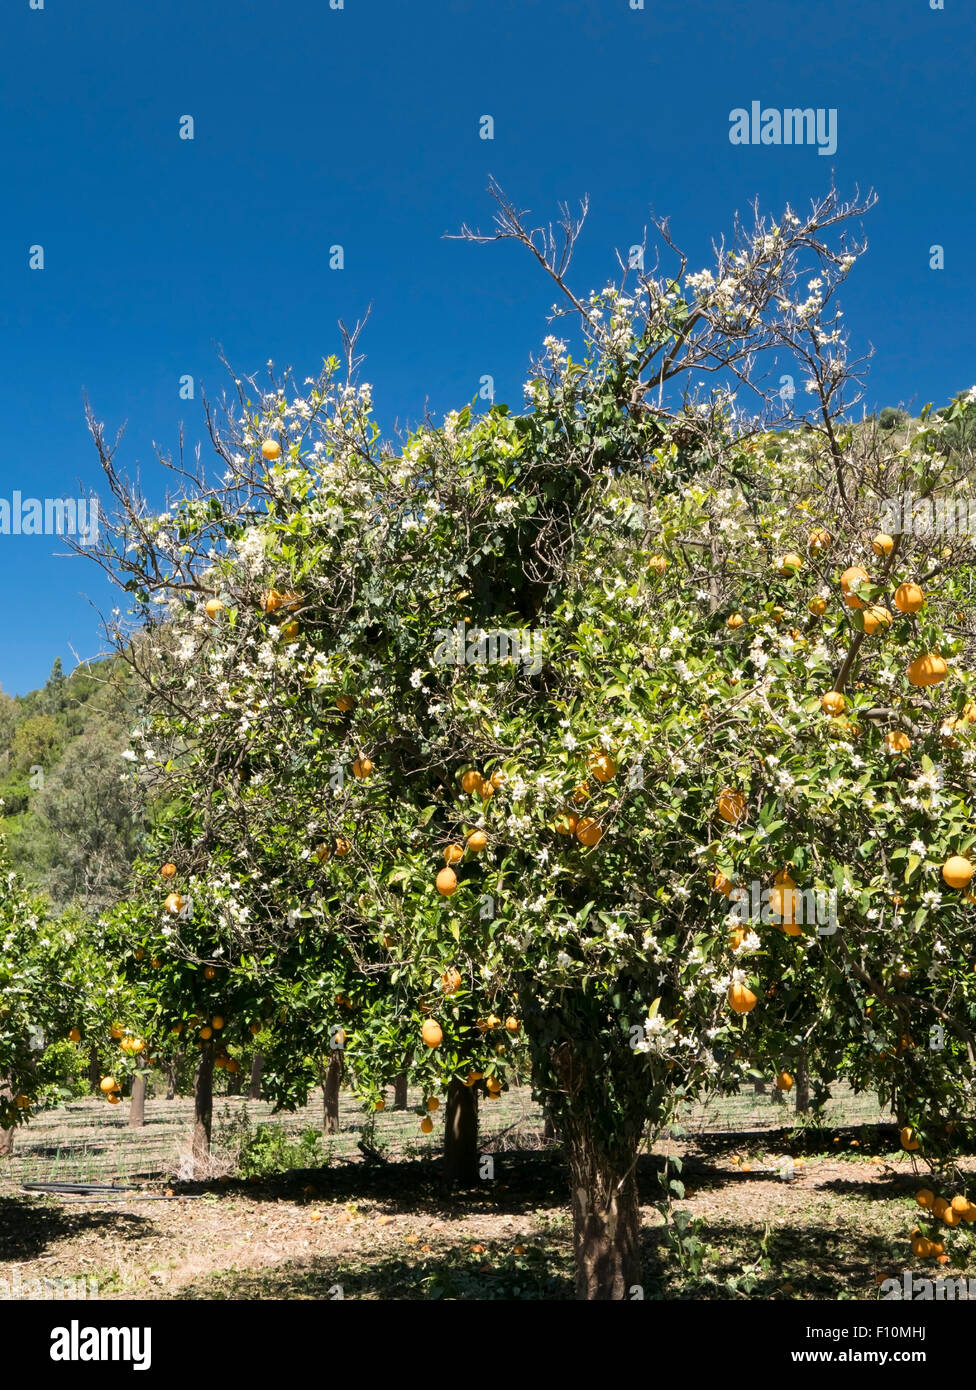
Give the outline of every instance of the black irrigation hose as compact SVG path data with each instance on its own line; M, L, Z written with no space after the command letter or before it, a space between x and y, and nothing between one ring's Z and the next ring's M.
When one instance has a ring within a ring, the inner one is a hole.
M88 1184L76 1184L64 1182L26 1182L21 1184L21 1190L25 1192L78 1197L103 1198L110 1195L121 1197L129 1201L164 1201L185 1200L185 1197L174 1195L142 1195L131 1197L129 1193L138 1193L142 1190L132 1186ZM195 1198L199 1194L188 1194Z

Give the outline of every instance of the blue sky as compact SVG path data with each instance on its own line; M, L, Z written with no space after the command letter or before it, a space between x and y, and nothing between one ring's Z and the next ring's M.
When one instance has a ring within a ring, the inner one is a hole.
M489 173L522 206L547 219L560 202L589 194L592 209L572 277L578 289L601 288L614 273L614 250L639 241L650 209L667 216L694 269L706 264L709 244L756 195L771 213L825 191L832 173L842 194L874 186L881 200L864 225L871 247L844 291L843 308L857 346L875 345L867 406L943 400L976 381L972 347L974 182L971 171L976 30L961 0L933 12L928 0L823 0L811 7L774 0L650 0L638 11L626 0L438 0L425 6L397 0L254 0L169 0L154 6L119 0L5 0L0 25L5 61L0 152L5 204L0 233L5 414L0 496L65 497L100 481L83 420L83 392L110 428L128 422L121 458L162 501L152 444L172 448L182 419L191 444L201 436L201 402L178 399L182 374L215 393L223 384L217 344L240 372L289 363L306 376L337 346L335 323L375 309L362 344L381 422L417 420L428 403L436 417L474 398L482 374L494 376L496 397L519 409L527 359L544 334L552 291L530 259L512 246L478 247L442 239L463 222L490 224ZM110 607L115 597L90 561L57 557L57 538L0 536L0 582L7 599L0 643L0 686L14 694L42 684L56 655L69 667L102 648L95 606ZM757 98L764 106L837 108L838 150L729 144L729 112ZM929 246L944 245L946 269L929 269ZM328 247L344 246L345 269L329 270ZM28 269L28 248L43 245L45 269ZM182 115L194 117L194 141L178 139ZM494 140L479 139L479 118L494 116Z

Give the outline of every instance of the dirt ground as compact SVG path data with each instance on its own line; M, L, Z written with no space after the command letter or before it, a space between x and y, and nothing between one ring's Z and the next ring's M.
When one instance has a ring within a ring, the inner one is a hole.
M101 1299L559 1299L571 1297L571 1240L562 1153L530 1128L522 1148L507 1147L512 1130L504 1124L485 1145L494 1149L495 1175L476 1191L451 1195L444 1192L435 1148L367 1164L359 1154L331 1155L329 1166L250 1181L224 1177L207 1184L181 1183L157 1174L136 1178L139 1196L90 1200L27 1194L20 1183L37 1178L42 1158L22 1148L21 1172L0 1176L0 1281L94 1278ZM656 1206L664 1146L642 1159L639 1176L644 1218L645 1298L872 1299L880 1282L910 1267L923 1274L927 1265L909 1255L909 1233L923 1214L913 1200L924 1170L898 1151L889 1125L855 1125L828 1131L796 1128L709 1132L670 1142L669 1154L683 1163L675 1209L701 1221L681 1259L667 1253L664 1220ZM963 1274L976 1240L967 1226L945 1234L949 1262L934 1273ZM63 1139L45 1161L63 1177L70 1147ZM129 1131L121 1130L114 1151L124 1150ZM976 1188L976 1165L969 1164L970 1186ZM147 1142L138 1132L129 1143Z

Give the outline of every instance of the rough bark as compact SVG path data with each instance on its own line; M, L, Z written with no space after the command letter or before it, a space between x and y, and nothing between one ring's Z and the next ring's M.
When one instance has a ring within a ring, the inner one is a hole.
M444 1176L450 1186L474 1186L480 1182L478 1135L478 1097L475 1088L455 1079L450 1082L447 1097L444 1149Z
M339 1101L343 1067L342 1051L337 1049L331 1053L329 1064L323 1084L324 1130L325 1134L336 1134L339 1129Z
M265 1064L264 1054L255 1053L252 1060L250 1081L248 1093L248 1099L254 1101L261 1100L261 1081Z
M206 1045L202 1051L196 1074L194 1100L194 1121L192 1147L193 1158L203 1174L210 1156L212 1124L214 1053L212 1045Z
M394 1081L394 1097L393 1110L406 1110L408 1103L408 1078L406 1072L398 1074Z
M593 1301L627 1300L633 1297L632 1290L642 1282L640 1247L640 1211L636 1178L637 1143L608 1152L598 1147L583 1115L573 1117L566 1125L564 1133L569 1166L577 1299Z
M183 1054L179 1054L174 1058L166 1060L166 1073L167 1079L166 1100L171 1101L176 1097L176 1088L177 1070Z
M0 1157L9 1157L13 1152L16 1126L7 1129L0 1127ZM13 1099L13 1092L6 1077L0 1076L0 1097L8 1101Z
M87 1078L91 1094L100 1095L99 1085L101 1077L101 1066L99 1054L97 1047L91 1045L89 1052Z
M145 1123L146 1077L142 1074L133 1075L129 1111L128 1126L134 1128L143 1127ZM138 1062L139 1068L145 1068L148 1060L144 1057L139 1057Z

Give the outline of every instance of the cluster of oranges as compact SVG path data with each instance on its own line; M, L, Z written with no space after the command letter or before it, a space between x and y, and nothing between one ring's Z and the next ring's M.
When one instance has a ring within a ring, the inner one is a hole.
M976 1204L963 1195L956 1195L949 1199L936 1196L931 1189L923 1188L916 1193L915 1200L920 1207L931 1213L932 1217L952 1229L964 1223L969 1224L976 1223ZM921 1258L936 1258L939 1263L947 1263L948 1259L942 1241L929 1239L916 1226L911 1233L911 1248L914 1255Z
M602 840L604 832L602 825L593 817L581 816L571 807L582 806L589 800L591 793L589 781L585 780L578 784L568 798L570 805L557 816L554 827L557 833L564 836L574 836L586 848L593 848ZM613 756L602 748L597 747L591 751L587 759L587 772L596 782L606 785L616 778L617 766Z
M475 854L481 853L488 845L488 835L484 830L476 829L467 834L464 844L451 842L443 850L444 867L436 874L435 885L438 892L445 897L453 896L459 885L454 866L461 862L466 851ZM498 772L491 775L499 778L498 786L503 785L504 773ZM454 992L454 990L445 990L445 992ZM459 987L460 978L455 988ZM490 781L486 786L492 787Z

